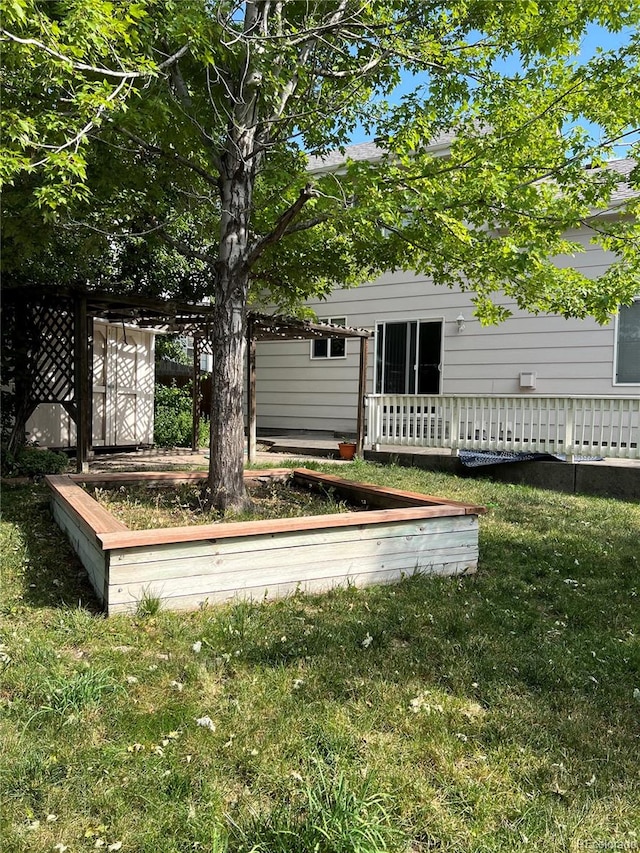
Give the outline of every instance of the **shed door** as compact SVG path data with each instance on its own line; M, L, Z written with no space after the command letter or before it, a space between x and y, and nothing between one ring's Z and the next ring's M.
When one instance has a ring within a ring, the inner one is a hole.
M106 439L107 431L107 407L106 403L107 379L107 326L94 324L93 361L93 399L92 422L92 445L97 446L103 446L107 443Z
M153 415L153 335L148 332L96 324L94 331L93 444L97 446L115 446L152 443Z
M137 429L138 361L142 354L139 350L143 347L139 333L128 329L116 328L115 362L115 385L111 386L115 410L113 443L118 445L137 444Z

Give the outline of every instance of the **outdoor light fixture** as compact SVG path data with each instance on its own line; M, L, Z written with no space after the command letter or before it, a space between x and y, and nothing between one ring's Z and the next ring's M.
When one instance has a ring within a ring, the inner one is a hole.
M456 320L458 331L458 332L462 332L465 328L465 318L463 314L459 314Z

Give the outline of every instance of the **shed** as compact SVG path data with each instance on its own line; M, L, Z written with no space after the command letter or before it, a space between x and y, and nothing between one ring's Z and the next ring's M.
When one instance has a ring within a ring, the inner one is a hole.
M153 445L154 429L154 380L155 330L142 329L130 324L110 323L94 319L91 332L91 378L92 392L91 446L95 448L121 448ZM76 426L72 415L63 402L53 403L38 403L26 424L28 439L36 441L39 446L58 448L71 448L76 446Z

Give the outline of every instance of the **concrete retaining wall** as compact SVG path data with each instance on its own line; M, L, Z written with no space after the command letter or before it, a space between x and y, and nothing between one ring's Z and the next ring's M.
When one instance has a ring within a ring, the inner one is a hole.
M485 477L496 481L520 484L563 492L588 494L627 500L640 500L640 465L624 465L600 463L574 463L543 461L508 463L471 468L464 466L458 457L444 454L417 454L402 452L378 451L364 451L365 460L383 463L395 463L405 466L446 472L464 477Z

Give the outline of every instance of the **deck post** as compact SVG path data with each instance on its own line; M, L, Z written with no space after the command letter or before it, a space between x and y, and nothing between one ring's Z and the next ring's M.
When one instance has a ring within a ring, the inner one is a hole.
M256 392L256 341L253 321L249 319L247 327L247 438L248 450L247 455L249 464L255 464L257 457L257 415Z
M575 460L575 443L574 426L575 402L572 398L568 398L568 403L565 410L565 424L564 449L567 463L573 463Z
M200 339L196 334L194 337L193 358L192 371L192 452L197 452L199 448L200 401Z
M360 344L359 374L358 391L357 429L356 448L356 455L362 458L364 447L366 386L368 353L368 337L360 337Z
M88 463L91 445L92 418L91 384L89 354L90 350L90 342L88 330L89 318L87 314L87 301L86 296L82 295L75 298L74 323L74 346L75 368L74 372L76 421L76 468L78 473L84 473L88 471Z

